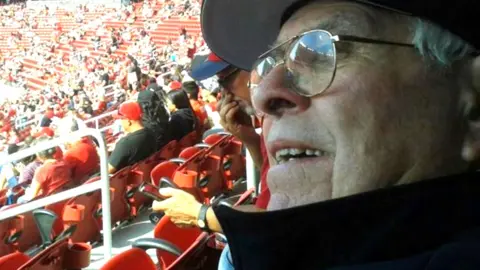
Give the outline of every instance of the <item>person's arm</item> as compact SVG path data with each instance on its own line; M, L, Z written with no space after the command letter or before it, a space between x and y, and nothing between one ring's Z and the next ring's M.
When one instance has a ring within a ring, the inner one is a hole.
M221 119L221 124L225 129L244 143L250 153L255 164L259 168L261 168L264 158L262 155L260 146L261 142L261 137L256 132L251 120L251 117L246 114L242 109L238 101L233 100L233 95L227 93L222 101L217 104L220 108L219 112Z
M114 174L117 170L115 167L110 164L108 164L108 173L110 174Z
M162 201L154 201L152 206L154 211L161 211L165 212L165 215L169 217L172 222L178 226L198 226L197 222L202 204L196 200L194 196L180 189L164 188L160 190L160 194L166 198L168 198ZM223 231L221 226L212 208L210 207L207 212L207 216L206 216L208 228L212 231L222 233ZM240 211L249 212L259 212L264 210L259 209L252 205L242 205L234 208Z
M0 190L4 189L4 186L6 182L6 177L4 173L3 174L3 170L0 170Z

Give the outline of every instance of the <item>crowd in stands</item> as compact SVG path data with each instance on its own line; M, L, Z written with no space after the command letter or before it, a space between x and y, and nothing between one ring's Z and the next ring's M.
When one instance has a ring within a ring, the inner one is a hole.
M29 13L23 5L0 6L2 25L18 27L23 30L12 34L8 44L14 49L2 51L1 61L4 83L25 89L20 99L0 101L0 150L3 157L55 137L63 136L86 127L84 121L108 111L114 112L115 121L105 135L115 135L114 143L109 143L109 172L113 173L145 158L173 139L178 139L195 130L200 131L218 124L214 122L218 89L210 83L208 89L201 87L188 75L190 63L196 52L205 50L201 37L192 37L185 28L180 29L178 36L162 47L155 44L145 29L127 26L122 28L107 27L102 21L84 22L83 14L90 9L104 10L106 15L134 21L139 11L146 19L145 24L155 24L170 16L197 16L201 5L196 1L162 1L163 8L159 11L153 10L155 3L147 1L139 5L130 5L118 10L105 9L100 6L80 6L74 11L64 16L74 16L76 23L83 23L82 27L64 31L60 23L53 21L37 21L35 16L52 12L47 8ZM10 189L20 184L28 186L26 194L19 198L17 204L81 184L98 171L99 161L96 142L90 138L83 139L39 152L35 155L13 163L3 164L0 168L0 189ZM36 58L43 68L35 73L49 83L41 90L27 90L22 62L25 57ZM81 39L85 31L95 31L91 49L78 50L72 44L69 54L57 53L57 48ZM51 24L55 29L51 40L41 40L28 32L41 24ZM19 122L26 121L41 114L40 120L30 128L16 126ZM120 57L115 51L123 42L129 42L128 53ZM26 38L31 41L31 46L22 48L15 43ZM107 91L113 93L107 98ZM8 200L7 204L17 203Z

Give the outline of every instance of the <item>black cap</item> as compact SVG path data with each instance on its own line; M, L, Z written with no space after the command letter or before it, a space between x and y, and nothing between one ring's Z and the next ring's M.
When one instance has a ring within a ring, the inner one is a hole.
M312 0L203 0L201 22L203 36L210 49L221 58L227 62L242 69L250 70L257 57L269 49L277 37L280 30L284 14L291 6L312 2ZM454 1L420 0L351 0L355 2L378 7L409 15L426 19L446 29L464 39L475 47L480 49L480 32L476 28L476 20L480 11L480 0L458 0Z

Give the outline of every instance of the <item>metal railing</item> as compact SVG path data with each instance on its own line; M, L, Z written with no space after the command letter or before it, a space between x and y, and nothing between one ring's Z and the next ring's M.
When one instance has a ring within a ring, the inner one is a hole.
M110 185L107 163L107 158L106 145L101 133L99 130L89 128L72 133L68 136L41 143L25 150L20 151L12 155L7 156L6 160L2 160L2 163L12 162L35 154L40 151L46 150L72 140L81 138L87 136L92 136L98 141L99 145L100 166L101 180L93 183L87 184L71 189L43 198L19 205L10 209L6 210L0 212L0 221L8 219L33 210L84 194L101 189L103 215L103 233L104 255L105 259L111 258L112 238L111 218Z
M89 119L84 121L85 125L86 124L93 122L95 123L95 128L98 129L99 129L99 120L100 120L107 117L112 116L117 112L115 111L111 111Z

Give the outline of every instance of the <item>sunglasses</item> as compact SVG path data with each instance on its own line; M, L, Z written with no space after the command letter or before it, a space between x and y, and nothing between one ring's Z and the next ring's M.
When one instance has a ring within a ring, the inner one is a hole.
M218 84L224 89L227 90L231 90L231 84L236 76L241 70L237 68L232 68L228 73L217 80Z
M372 44L400 46L414 48L412 44L392 42L352 36L346 35L337 35L333 36L330 32L323 30L311 30L290 38L262 54L255 63L252 70L256 73L256 78L252 85L259 82L268 75L276 67L283 64L285 67L285 77L290 88L298 94L307 97L312 97L320 94L330 87L334 80L337 67L336 42L356 42ZM287 48L284 52L278 49L285 47Z

